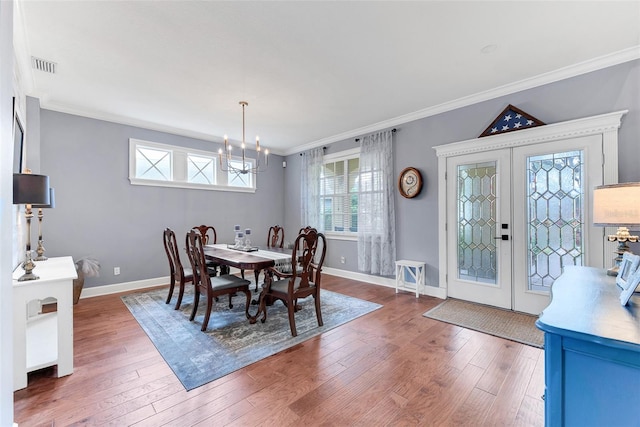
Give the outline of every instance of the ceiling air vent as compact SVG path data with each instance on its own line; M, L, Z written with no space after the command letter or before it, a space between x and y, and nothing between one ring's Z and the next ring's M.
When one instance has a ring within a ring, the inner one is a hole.
M31 56L32 64L32 66L34 69L53 74L55 74L57 64L53 62Z

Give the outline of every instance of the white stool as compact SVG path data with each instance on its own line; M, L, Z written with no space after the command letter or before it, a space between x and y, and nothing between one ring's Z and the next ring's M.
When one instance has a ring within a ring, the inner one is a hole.
M407 260L398 260L396 263L396 286L395 290L397 294L399 290L415 291L417 299L419 296L419 289L420 285L425 286L425 269L426 263L422 262ZM407 275L414 281L407 282L405 279Z

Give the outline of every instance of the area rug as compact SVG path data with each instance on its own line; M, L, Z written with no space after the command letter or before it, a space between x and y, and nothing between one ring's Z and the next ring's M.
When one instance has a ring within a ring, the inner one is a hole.
M318 327L312 296L298 302L302 309L296 313L297 338L291 336L286 307L279 301L269 308L267 321L251 325L245 316L245 296L241 293L233 298L233 309L228 308L228 297L222 297L212 310L207 332L200 332L206 303L201 297L197 315L193 322L189 321L193 299L193 292L185 292L181 309L174 311L175 295L170 305L165 303L167 289L156 289L149 291L126 295L121 298L186 389L193 389L295 345L382 307L381 305L326 290L321 290L323 326ZM249 313L255 313L258 307L252 306Z
M538 317L531 315L450 298L423 314L423 316L503 338L543 349L544 341L544 333L534 325Z

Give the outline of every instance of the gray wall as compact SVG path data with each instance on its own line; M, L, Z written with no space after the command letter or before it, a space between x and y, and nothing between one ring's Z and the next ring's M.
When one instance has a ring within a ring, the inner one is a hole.
M133 138L215 152L220 144L46 110L40 110L41 139L40 144L40 170L50 176L50 184L56 191L56 208L46 210L43 225L43 238L47 256L71 255L75 259L85 256L93 256L102 263L101 277L86 279L85 287L118 283L168 276L168 265L162 242L162 231L167 227L173 228L180 242L192 226L203 224L212 225L217 229L219 243L233 242L233 225L238 224L256 231L254 241L266 241L269 225L282 223L284 199L281 189L284 178L281 156L273 156L267 171L258 175L256 193L245 193L142 186L131 185L128 179L129 163L129 138ZM113 276L114 266L120 267L121 275Z
M278 223L285 226L287 241L302 226L300 218L300 154L287 155L287 168L280 167L282 159L275 155L268 171L258 176L258 191L254 194L132 186L128 180L128 138L134 138L216 151L218 147L214 143L40 109L40 171L50 176L52 186L56 188L56 208L45 213L44 238L48 256L71 255L75 258L88 255L98 258L103 266L101 277L86 280L87 287L167 276L167 265L161 242L161 230L169 226L181 234L194 225L204 223L215 225L221 242L232 240L232 224L239 223L254 230L267 230L269 225ZM619 182L640 181L639 161L640 123L640 61L634 61L396 126L394 174L409 166L417 167L423 175L424 185L422 193L414 199L405 199L396 193L397 258L424 260L427 264L427 283L438 285L437 196L437 160L433 146L477 137L509 103L547 123L553 123L627 109L619 135ZM330 240L326 263L330 267L357 272L357 244L351 241ZM326 155L359 146L353 138L327 145ZM115 265L121 268L121 276L112 276ZM346 263L340 264L340 257L345 257ZM255 241L262 238L258 232Z
M549 124L622 110L629 110L622 123L619 133L619 182L640 181L640 67L640 61L634 61L532 89L396 126L397 130L394 137L395 150L394 169L395 177L404 168L410 166L418 168L422 173L424 184L421 194L413 199L406 199L396 193L396 223L397 259L411 259L425 261L427 265L427 284L438 286L438 249L437 158L432 147L452 142L476 138L509 103ZM297 196L290 201L298 200L298 206L287 207L284 224L287 230L294 230L300 226L299 183L301 159L299 153L287 157L287 167L285 175L286 193ZM357 271L357 243L350 241L330 240L327 266L353 271ZM326 154L357 146L354 139L333 144L327 147ZM347 259L345 265L339 262L341 255ZM640 244L631 249L640 252Z

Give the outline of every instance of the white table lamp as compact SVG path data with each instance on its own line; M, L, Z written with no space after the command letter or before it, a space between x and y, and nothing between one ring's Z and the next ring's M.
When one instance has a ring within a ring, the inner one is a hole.
M599 186L594 189L593 198L593 221L594 225L607 227L618 227L616 234L608 235L607 239L612 242L617 241L618 245L616 252L615 265L606 273L613 276L617 275L618 269L624 252L630 252L628 242L638 242L639 238L637 235L631 235L628 227L640 226L640 182L625 183Z

